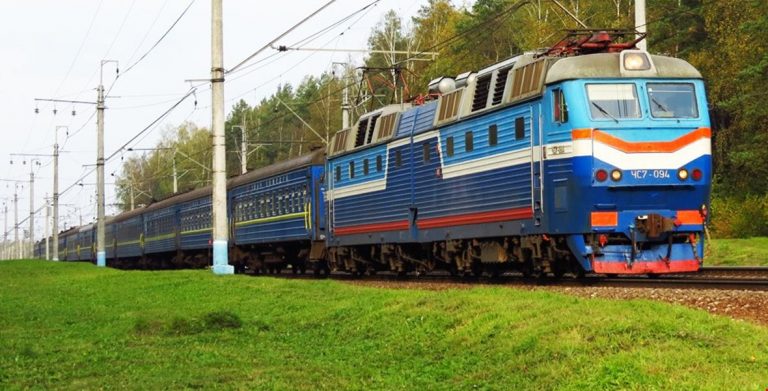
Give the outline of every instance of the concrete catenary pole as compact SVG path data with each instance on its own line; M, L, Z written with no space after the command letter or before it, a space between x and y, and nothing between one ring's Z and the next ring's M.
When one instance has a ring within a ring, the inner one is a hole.
M131 181L130 190L130 210L134 210L135 208L134 188L134 186L132 182Z
M176 153L176 152L175 148L172 156L172 160L173 180L173 192L174 194L178 193L178 179L176 163L176 157L175 159Z
M49 228L50 218L50 206L49 199L46 193L45 202L46 203L45 208L46 212L45 217L45 259L50 261L49 240L49 232L50 226Z
M59 202L58 169L58 158L59 154L58 135L58 130L61 126L57 126L56 131L53 156L53 168L54 172L53 189L53 224L52 231L53 241L52 246L53 250L52 261L59 261L58 250L59 240L58 242L59 224Z
M6 202L3 202L4 210L4 229L3 252L3 258L5 259L9 259L8 246L8 207Z
M247 171L247 148L248 140L246 127L245 123L245 119L243 117L243 123L241 127L240 126L241 134L241 174L245 174Z
M105 239L105 190L104 167L105 162L104 157L104 119L105 101L103 82L103 66L108 63L118 63L114 60L101 60L100 67L100 81L97 90L97 159L96 163L97 179L97 189L96 193L97 213L96 258L98 267L106 267Z
M350 115L349 92L349 87L345 79L345 84L343 92L342 111L342 129L347 129L350 125Z
M97 90L97 160L97 187L96 192L97 214L97 234L96 240L97 242L96 263L98 267L102 267L106 266L105 247L104 243L105 239L104 210L104 141L104 95L103 80L100 76L100 83ZM103 68L104 62L102 59L101 66L102 72L99 72L103 75Z
M637 32L641 34L647 32L646 25L646 0L635 0L635 28ZM637 43L638 49L645 50L647 51L647 38Z
M28 249L30 258L34 256L34 163L39 163L39 161L35 159L30 159L30 199L29 203L30 208L29 221L29 235L30 245Z
M19 253L20 248L19 243L19 238L18 207L18 187L14 185L14 201L13 199L14 205L14 247L13 258L21 258L20 251Z
M227 216L225 143L224 120L224 85L222 0L212 0L211 74L212 96L213 162L212 216L213 230L213 274L234 274L234 268L228 264L228 237Z

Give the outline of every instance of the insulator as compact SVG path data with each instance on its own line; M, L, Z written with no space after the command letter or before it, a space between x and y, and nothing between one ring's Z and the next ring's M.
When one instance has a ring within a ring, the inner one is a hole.
M53 110L53 114L56 115L57 114L57 110L55 107Z
M74 116L76 115L76 111L73 109L71 113L73 117Z
M39 108L37 107L36 106L34 110L35 114L39 114Z

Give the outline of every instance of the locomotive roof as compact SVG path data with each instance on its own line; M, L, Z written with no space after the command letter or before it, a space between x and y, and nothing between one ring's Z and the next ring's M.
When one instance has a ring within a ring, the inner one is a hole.
M227 181L227 189L286 172L316 164L324 164L325 148L320 148L307 154L254 170L238 176L231 178ZM124 221L147 212L158 210L175 204L194 200L211 195L212 191L212 186L206 186L167 198L144 207L121 213L114 218L115 222Z
M545 83L548 84L570 79L589 78L616 78L629 77L622 74L620 68L620 53L600 53L587 55L561 58L552 64L547 73ZM681 59L657 55L649 55L657 71L652 74L644 73L635 77L682 78L702 78L700 72L687 62Z

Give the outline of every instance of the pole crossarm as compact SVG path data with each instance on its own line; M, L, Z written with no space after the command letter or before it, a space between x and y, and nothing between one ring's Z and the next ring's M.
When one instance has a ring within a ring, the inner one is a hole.
M34 98L35 101L42 101L49 102L62 103L83 104L88 104L95 105L99 103L95 102L88 101L70 100L61 99L45 98Z
M15 156L34 157L50 157L54 155L50 154L44 154L26 153L11 153L10 156Z
M325 48L290 47L282 45L276 46L270 45L271 48L280 52L291 51L305 51L328 52L340 52L359 53L382 54L399 54L421 56L431 56L433 60L440 54L437 52L425 52L413 51L391 50L381 50L359 49L347 49Z

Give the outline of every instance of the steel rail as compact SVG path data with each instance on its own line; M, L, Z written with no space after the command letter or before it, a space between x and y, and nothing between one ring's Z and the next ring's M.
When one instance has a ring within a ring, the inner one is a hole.
M566 277L558 279L548 277L542 278L525 278L521 275L516 273L506 273L496 278L488 277L463 277L451 276L445 272L437 272L421 275L410 274L403 276L387 272L380 272L374 275L357 276L343 272L334 272L327 276L321 277L341 281L354 281L363 283L370 282L395 282L412 284L417 290L420 284L441 283L463 285L524 286L602 287L658 288L663 289L704 289L768 291L768 268L755 268L762 275L757 278L746 278L738 276L724 277L720 276L710 277L703 275L710 271L716 270L720 273L729 269L723 268L712 269L706 268L704 273L671 274L654 277L629 275L612 277L593 275L588 275L583 278ZM279 274L263 274L267 276L294 279L318 279L311 274L294 274L289 271ZM742 273L753 268L736 268L736 272Z

